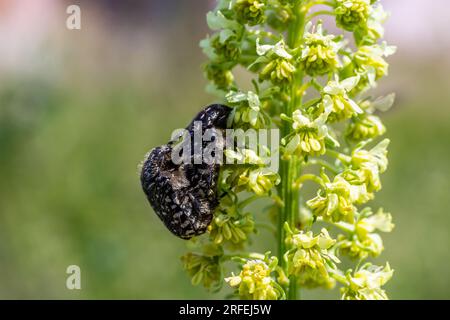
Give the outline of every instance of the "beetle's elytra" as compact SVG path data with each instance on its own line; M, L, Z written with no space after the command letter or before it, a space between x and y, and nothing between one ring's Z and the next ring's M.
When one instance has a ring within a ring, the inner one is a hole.
M192 148L191 159L189 163L174 164L172 160L173 141L150 151L143 165L140 178L143 190L155 212L173 234L183 239L189 239L194 236L203 234L211 222L214 211L218 204L218 193L217 186L220 168L220 163L208 164L204 162L200 164L194 164L193 157L194 148ZM206 129L226 130L227 119L232 109L223 105L215 104L207 107L198 114L188 126L187 128L193 142L194 121L202 121L202 135Z

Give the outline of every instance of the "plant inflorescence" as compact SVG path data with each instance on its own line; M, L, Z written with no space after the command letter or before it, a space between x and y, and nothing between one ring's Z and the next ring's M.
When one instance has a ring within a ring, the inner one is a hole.
M378 0L219 0L215 9L207 14L207 24L213 32L200 43L209 61L203 66L209 83L207 90L216 94L233 109L229 121L230 127L244 129L280 129L279 170L275 171L267 166L263 154L246 145L225 152L227 157L241 160L241 165L223 165L219 182L220 202L206 234L192 241L193 250L182 257L182 261L194 285L200 284L212 290L219 290L225 285L231 287L236 296L243 299L297 299L300 290L319 287L331 289L339 285L342 299L388 299L382 286L392 277L393 271L388 264L377 266L366 260L380 255L384 248L380 232L390 232L394 227L390 214L380 209L372 209L368 204L381 188L380 175L388 168L387 149L390 140L380 138L386 130L377 114L393 106L393 94L374 98L367 93L388 73L387 57L396 51L382 40L384 31L382 25L387 16ZM248 245L256 232L263 228L272 229L276 240L276 252L257 253L249 252ZM250 212L249 205L261 198L270 199L269 209L259 212ZM237 75L247 69L252 75L251 84L243 90ZM354 267L346 270L341 267L343 259L354 261ZM327 31L325 25L336 30L335 35Z

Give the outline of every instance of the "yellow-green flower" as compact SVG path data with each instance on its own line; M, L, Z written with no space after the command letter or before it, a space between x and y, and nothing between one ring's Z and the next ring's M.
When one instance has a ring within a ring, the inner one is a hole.
M370 16L368 17L366 25L362 27L355 30L355 36L357 40L357 43L371 44L375 44L378 40L384 36L384 29L383 24L387 19L389 15L384 10L381 4L376 4L371 11Z
M303 44L301 48L301 52L300 63L302 68L308 75L312 76L323 75L333 71L340 66L337 53L341 45L340 43L335 41L335 35L324 35L321 22L318 24L315 30L310 31L313 23L308 23L305 29Z
M387 148L390 141L386 138L369 151L361 149L357 149L352 153L351 162L352 169L355 170L359 178L360 182L365 184L368 192L380 191L381 187L380 173L386 172L388 163L387 156Z
M294 63L293 56L288 52L284 42L280 41L274 45L260 45L258 38L256 44L257 53L259 57L254 63L249 66L250 69L252 66L262 64L263 66L259 74L259 78L262 80L270 80L273 84L278 85L286 84L292 81L293 76L296 70Z
M359 260L367 258L369 255L373 257L379 256L384 249L382 239L377 233L369 235L362 240L355 236L349 239L347 236L340 234L338 238L339 253L346 256L350 257L352 259Z
M387 131L381 120L378 116L367 114L362 114L352 120L347 128L345 135L349 140L358 142L361 141L376 138L382 135Z
M336 241L329 236L327 229L322 229L320 234L315 237L311 231L307 232L299 231L292 232L288 226L286 226L287 231L286 244L289 249L284 257L287 262L288 272L289 275L295 275L300 285L308 288L321 287L330 288L334 287L335 281L329 276L328 269L336 269L335 263L340 263L339 259L329 250L334 245Z
M385 127L378 116L372 114L377 111L385 112L391 108L395 100L395 94L389 94L389 95L380 97L374 100L367 99L359 102L358 104L365 112L352 118L346 130L345 135L348 140L355 142L359 142L376 138L384 134L386 131Z
M338 26L348 31L353 31L357 28L366 28L369 17L372 11L370 0L336 0L336 9L335 7L336 21Z
M222 275L221 267L219 263L219 257L210 257L210 256L195 254L190 252L181 257L184 268L187 272L191 278L192 285L197 285L202 284L205 288L212 289L218 287L221 283L221 273Z
M254 192L257 195L262 195L266 194L276 185L281 181L277 173L273 172L268 169L264 168L259 168L257 169L246 169L240 172L239 177L237 184L237 191L241 191L245 190Z
M377 257L384 249L382 240L379 234L373 231L389 232L393 230L392 218L390 214L386 213L385 214L381 208L376 214L372 214L371 208L367 208L362 211L360 216L353 226L344 224L341 224L350 231L345 235L341 234L338 238L338 246L340 254L345 255L353 259L361 260L370 256Z
M237 17L237 21L243 24L248 24L249 26L253 26L264 23L266 19L265 13L266 5L266 0L237 0L233 8L235 12Z
M391 214L384 212L382 208L375 214L366 215L361 219L360 219L356 225L355 231L358 236L362 238L375 231L378 230L382 232L391 232L395 226L392 222L392 218Z
M273 269L265 262L261 260L248 260L243 266L242 271L237 275L232 274L232 276L224 279L231 287L235 287L240 298L247 300L276 300L282 297L281 289L274 279L271 276Z
M325 153L325 139L329 137L326 122L328 115L326 112L322 113L319 117L312 121L309 116L300 110L296 110L292 115L293 124L292 124L295 134L287 141L284 154L284 158L289 158L292 154L301 157L312 155L321 155Z
M367 88L372 88L376 86L376 81L388 74L388 64L384 58L389 56L396 52L396 47L392 46L388 46L384 41L381 45L376 44L363 46L359 47L353 58L353 61L355 65L355 73L360 75L361 79L358 85L354 90L361 91L365 90Z
M374 75L376 80L388 74L388 64L384 58L392 54L395 49L390 47L375 45L371 46L364 46L360 47L356 53L354 58L358 66L363 69L372 69L375 71Z
M322 101L319 105L319 110L332 110L328 117L328 122L332 122L339 121L343 119L347 119L363 112L356 102L349 98L348 94L358 83L360 79L359 75L354 77L351 77L341 81L336 77L335 81L330 81L324 88Z
M229 104L235 108L230 116L233 120L233 128L244 128L251 127L255 129L264 128L266 125L266 121L262 112L261 108L261 104L259 98L257 94L251 91L246 93L242 92L237 92L231 91L226 95L226 99Z
M364 185L354 185L349 182L341 175L337 175L332 182L328 180L325 184L324 188L319 190L317 196L307 202L308 207L310 208L315 216L321 217L326 221L338 222L342 221L352 223L354 222L354 215L356 211L355 203L359 203L365 201L367 198L367 191Z
M270 80L272 83L277 84L288 83L292 80L293 74L296 69L292 63L285 59L281 58L276 59L271 61L264 67L260 73L260 80Z
M235 188L236 193L245 190L253 192L257 195L262 195L266 194L275 186L280 182L279 174L265 167L265 160L258 156L253 150L247 149L236 151L228 149L224 152L227 158L227 163L231 163L236 160L238 164L242 164L242 166L234 167L230 174L226 180L229 185Z
M387 300L388 298L385 292L381 287L385 285L391 278L394 272L387 263L385 267L379 267L369 264L367 264L353 274L349 273L347 275L347 285L341 289L342 297L343 300Z

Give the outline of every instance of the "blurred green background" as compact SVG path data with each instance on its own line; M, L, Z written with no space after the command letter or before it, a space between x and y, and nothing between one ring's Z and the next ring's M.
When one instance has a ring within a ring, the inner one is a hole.
M172 236L153 213L140 188L137 165L149 149L166 141L174 128L184 127L201 107L214 101L204 91L205 81L200 67L204 59L197 42L208 32L203 17L214 1L133 1L133 6L123 1L74 1L1 1L0 7L0 298L57 299L104 299L167 299L222 298L224 294L212 295L199 287L193 289L178 260L186 249L185 242ZM391 141L389 171L383 175L384 188L377 196L373 207L382 206L393 214L396 225L394 232L384 237L386 251L377 261L381 264L387 259L396 272L387 289L391 299L450 299L450 212L450 68L448 22L441 15L443 1L399 0L384 5L394 13L387 27L387 40L400 46L397 55L391 59L390 77L377 89L381 93L398 92L396 107L383 116ZM72 3L80 4L82 9L82 30L70 31L65 28L66 6ZM78 264L82 271L82 290L68 291L65 286L67 265ZM337 298L339 293L318 291L302 293L303 298ZM273 249L271 240L263 234L256 241L256 247ZM420 8L424 5L435 14L425 14Z

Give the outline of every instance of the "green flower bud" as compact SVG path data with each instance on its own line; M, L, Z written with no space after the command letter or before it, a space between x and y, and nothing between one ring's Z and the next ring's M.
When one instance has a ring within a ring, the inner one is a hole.
M382 123L380 118L376 116L367 114L364 114L357 117L353 118L346 130L345 134L346 138L352 141L358 142L370 139L376 138L382 135L386 132L386 128Z
M232 35L227 36L224 40L222 36L222 32L221 35L217 34L211 40L211 45L214 49L217 56L226 61L237 61L241 54L241 50L240 43L237 41L236 36Z
M242 248L244 243L247 241L250 234L255 232L254 225L254 219L250 213L239 215L236 211L238 210L231 210L232 206L218 211L215 215L208 229L211 240L217 245L224 244L229 244L232 249L237 249Z
M192 285L197 285L202 284L206 288L210 289L214 289L221 285L221 268L218 257L212 257L196 254L190 252L181 257L184 268L187 272L191 278Z
M265 0L237 0L233 8L235 12L237 17L237 21L243 24L247 24L251 26L259 25L264 23L266 19L265 12L266 7Z
M279 31L283 31L287 29L292 20L290 12L283 7L277 7L276 9L266 12L267 16L267 24L272 28Z
M337 26L342 28L348 31L353 31L358 28L366 28L368 19L372 11L372 8L370 4L370 0L336 0L336 6L335 10Z
M234 77L231 71L227 69L220 63L210 62L205 67L205 71L207 79L213 82L217 88L224 90L228 90L233 85L234 81Z

